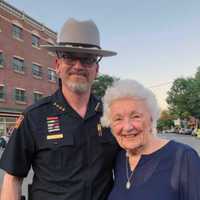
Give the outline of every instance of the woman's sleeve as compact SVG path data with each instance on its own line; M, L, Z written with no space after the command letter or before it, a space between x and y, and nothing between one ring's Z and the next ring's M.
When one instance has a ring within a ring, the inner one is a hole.
M184 153L183 155L181 167L180 185L180 194L181 200L200 200L200 158L195 150L191 149L187 149Z

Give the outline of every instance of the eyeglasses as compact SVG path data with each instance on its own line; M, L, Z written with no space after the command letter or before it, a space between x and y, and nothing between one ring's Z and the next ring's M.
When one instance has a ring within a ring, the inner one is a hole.
M83 66L90 68L95 64L98 64L100 61L102 57L99 57L91 55L86 54L82 55L70 53L64 53L60 55L59 56L59 57L64 59L65 63L69 65L75 65L78 59L80 61Z

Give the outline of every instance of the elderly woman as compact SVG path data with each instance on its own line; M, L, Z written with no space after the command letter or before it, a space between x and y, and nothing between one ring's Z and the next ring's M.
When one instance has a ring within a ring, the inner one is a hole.
M172 140L161 139L156 136L156 122L159 116L159 110L156 99L152 92L133 80L122 80L117 82L107 90L103 99L104 107L104 112L101 121L103 126L107 127L111 127L112 132L122 149L119 153L116 162L115 171L115 182L112 190L109 196L108 200L195 200L200 200L200 159L197 153L190 147Z

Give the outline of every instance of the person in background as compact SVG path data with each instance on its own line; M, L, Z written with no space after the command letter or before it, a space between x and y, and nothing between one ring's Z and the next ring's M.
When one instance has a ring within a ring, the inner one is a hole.
M1 136L0 139L0 149L3 150L6 146L7 140L6 142L7 137L5 136Z
M115 180L113 188L109 196L108 200L123 200L121 199L131 200L200 200L200 159L196 151L189 146L172 140L160 139L156 134L156 123L159 116L159 108L154 94L148 89L139 83L133 80L121 80L114 83L112 87L108 88L103 99L103 116L101 120L103 126L107 127L111 127L112 132L118 143L122 149L118 154L114 171Z
M100 124L100 118L102 114L102 105L101 101L91 94L91 86L99 71L99 63L102 57L112 56L117 54L115 52L101 49L98 29L93 21L79 21L74 19L70 19L65 22L58 35L57 44L53 45L43 45L44 48L57 54L56 65L56 71L59 78L59 89L51 96L45 98L26 109L24 113L18 119L16 125L6 149L0 161L0 167L6 171L3 182L1 193L1 200L19 200L21 193L22 178L26 177L31 167L34 173L31 194L31 200L106 200L113 184L112 170L115 157L118 150L118 147L109 129L103 129Z

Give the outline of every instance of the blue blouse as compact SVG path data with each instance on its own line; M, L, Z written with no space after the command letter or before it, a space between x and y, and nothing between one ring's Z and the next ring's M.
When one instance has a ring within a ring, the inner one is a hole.
M109 196L108 200L175 200L200 200L200 159L196 151L190 147L186 145L173 141L169 141L165 146L153 153L148 155L142 155L140 160L133 173L131 180L131 185L130 189L126 189L127 178L126 173L126 152L123 150L120 151L117 158L114 173L115 171L115 182L112 190ZM130 175L130 169L129 171L129 177Z

